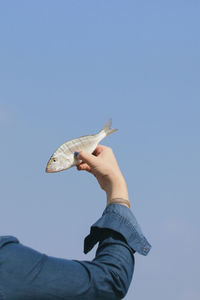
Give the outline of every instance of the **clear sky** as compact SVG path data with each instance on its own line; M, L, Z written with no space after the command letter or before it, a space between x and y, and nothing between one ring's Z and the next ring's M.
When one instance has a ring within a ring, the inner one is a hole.
M0 234L17 236L22 243L53 256L78 259L90 259L94 256L95 250L85 257L83 253L83 239L88 234L90 225L100 217L105 206L105 196L92 176L83 172L78 172L75 168L55 174L45 174L46 162L55 149L67 140L99 131L111 116L114 128L120 129L101 143L112 147L128 184L132 209L153 248L147 258L136 254L136 264L134 277L126 299L198 300L200 293L200 262L199 258L200 244L200 189L200 10L199 0L135 1L104 0L64 1L0 1L0 117L1 171L0 175L1 203Z

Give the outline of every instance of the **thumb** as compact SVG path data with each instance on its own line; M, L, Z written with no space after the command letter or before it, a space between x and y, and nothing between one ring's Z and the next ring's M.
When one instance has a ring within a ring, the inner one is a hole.
M79 159L86 163L91 167L95 167L97 162L97 157L96 157L93 155L83 150L81 151L80 151L77 157Z

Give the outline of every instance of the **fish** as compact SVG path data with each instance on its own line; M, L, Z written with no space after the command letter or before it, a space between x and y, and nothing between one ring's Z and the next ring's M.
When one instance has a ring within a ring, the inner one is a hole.
M78 152L82 150L86 151L90 153L93 153L100 141L109 135L117 131L119 129L115 129L111 128L111 124L112 120L110 118L108 121L101 130L97 133L93 135L82 136L78 138L71 140L68 141L61 145L53 154L50 158L47 164L46 168L46 172L49 173L53 173L58 172L69 169L70 168L74 166L79 165L82 161L75 157L74 152Z

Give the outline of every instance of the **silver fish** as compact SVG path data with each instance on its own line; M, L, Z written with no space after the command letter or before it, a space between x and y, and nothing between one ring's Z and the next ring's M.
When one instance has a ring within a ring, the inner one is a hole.
M97 134L91 135L83 136L79 138L71 140L61 145L54 153L49 160L46 168L46 172L48 173L52 173L62 171L70 168L82 162L74 156L74 152L84 150L90 153L92 153L96 148L98 144L102 139L116 131L118 130L116 129L112 129L111 126L111 118L105 125Z

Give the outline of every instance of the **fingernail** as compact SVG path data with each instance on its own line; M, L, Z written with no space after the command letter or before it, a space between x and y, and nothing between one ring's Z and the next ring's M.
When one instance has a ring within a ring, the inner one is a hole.
M74 154L75 157L77 157L79 153L80 152L75 151Z

